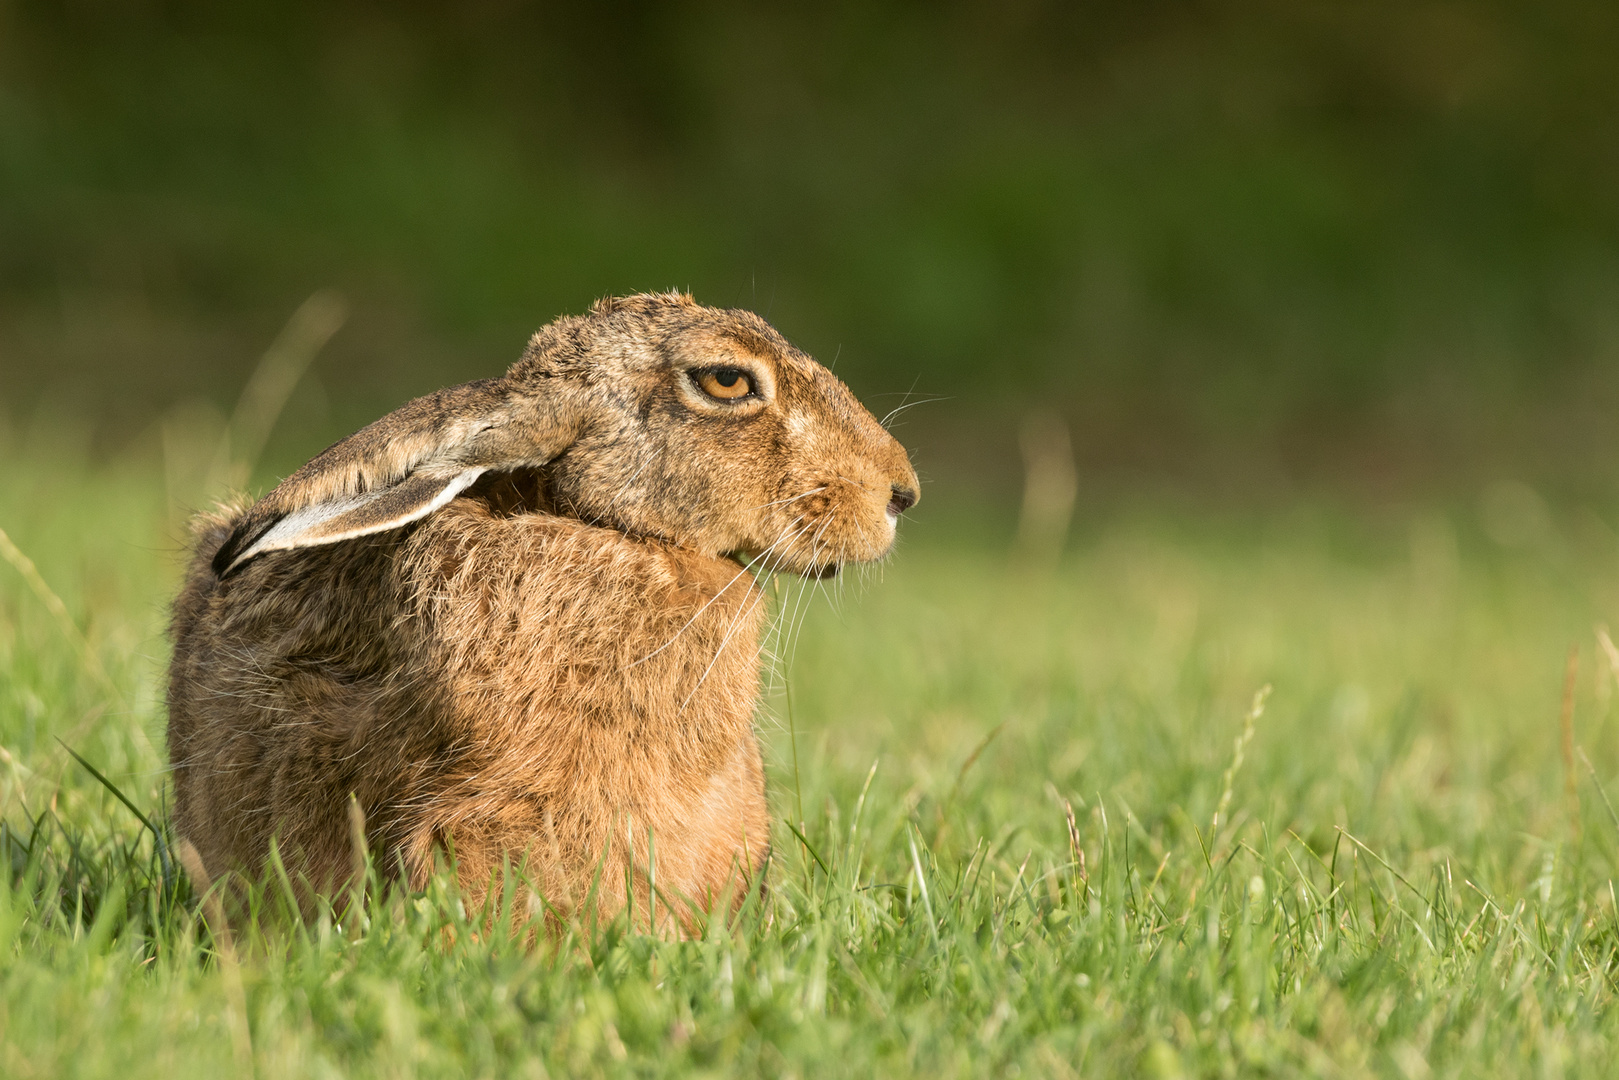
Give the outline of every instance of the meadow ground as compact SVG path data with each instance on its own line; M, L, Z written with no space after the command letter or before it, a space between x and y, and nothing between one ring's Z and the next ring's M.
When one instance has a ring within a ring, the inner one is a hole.
M31 583L13 553L0 569L0 1074L9 1077L367 1076L816 1075L922 1076L1271 1075L1609 1075L1619 1037L1619 941L1612 883L1619 846L1619 740L1614 669L1595 627L1619 619L1619 545L1614 508L1560 508L1547 517L1520 496L1521 527L1482 531L1473 504L1350 510L1326 502L1225 514L1152 504L1092 507L1060 563L1043 569L1012 558L993 527L924 507L891 565L782 610L798 616L763 720L778 827L769 902L691 942L652 940L614 926L528 951L482 934L441 881L423 895L389 894L347 925L239 926L231 951L210 936L183 875L163 861L143 823L63 748L71 746L162 827L164 606L177 581L179 535L158 470L55 466L14 456L0 478L0 525L39 571Z

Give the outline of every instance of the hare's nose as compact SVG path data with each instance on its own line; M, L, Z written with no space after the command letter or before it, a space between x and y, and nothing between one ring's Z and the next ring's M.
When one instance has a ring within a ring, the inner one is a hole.
M917 503L918 495L913 488L894 485L891 489L891 498L888 503L887 508L889 515L896 517Z

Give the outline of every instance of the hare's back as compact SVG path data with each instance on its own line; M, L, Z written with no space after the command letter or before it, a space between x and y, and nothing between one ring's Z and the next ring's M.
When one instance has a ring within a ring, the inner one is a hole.
M404 729L390 722L403 699L422 701L423 683L409 679L411 643L388 613L397 606L386 569L399 540L385 537L264 557L221 581L208 564L234 524L234 518L205 520L185 587L176 603L172 628L174 647L168 692L170 752L174 778L176 828L197 847L210 871L262 863L272 834L304 848L315 862L317 849L341 849L349 793L364 799L384 787L393 799L403 787L399 774L383 775L375 762L386 756L428 759L446 739L431 726Z
M264 554L221 581L207 569L212 552L231 526L226 520L203 535L186 589L176 605L170 692L170 742L175 774L176 824L212 868L261 866L274 834L283 852L297 850L312 881L339 880L347 868L348 796L358 798L373 846L396 849L457 831L460 822L508 821L509 840L539 826L582 843L619 810L683 818L739 754L758 770L752 728L763 595L740 565L563 517L472 497L457 499L431 518L395 532L315 548Z

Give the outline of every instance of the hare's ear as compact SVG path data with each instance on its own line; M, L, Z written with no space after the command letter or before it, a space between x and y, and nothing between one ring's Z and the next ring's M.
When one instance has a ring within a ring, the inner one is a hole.
M272 551L322 545L401 527L440 509L487 470L482 467L470 467L445 475L417 471L396 483L355 495L338 496L304 505L283 513L261 514L257 507L246 515L214 557L213 568L223 578L253 557Z
M573 441L579 424L556 396L543 399L513 393L502 380L486 380L445 390L411 402L331 447L295 472L242 516L211 562L216 575L224 577L265 552L322 545L398 528L440 509L487 471L541 465L558 455Z

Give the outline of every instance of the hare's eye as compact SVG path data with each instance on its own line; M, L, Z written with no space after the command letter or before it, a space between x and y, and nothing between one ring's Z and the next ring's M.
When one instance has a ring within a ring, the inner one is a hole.
M699 387L711 397L721 400L736 400L746 397L754 392L753 381L747 373L738 368L726 367L701 372L697 379Z

